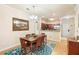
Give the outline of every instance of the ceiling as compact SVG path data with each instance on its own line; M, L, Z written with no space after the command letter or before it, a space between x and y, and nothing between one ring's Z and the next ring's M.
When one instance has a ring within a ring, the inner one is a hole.
M50 17L54 16L58 17L69 14L74 14L74 9L75 5L73 4L7 4L10 6L21 10L31 15L35 15L40 16Z

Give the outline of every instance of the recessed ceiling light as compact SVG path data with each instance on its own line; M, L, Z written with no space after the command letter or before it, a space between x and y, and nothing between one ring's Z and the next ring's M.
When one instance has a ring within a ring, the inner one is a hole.
M26 8L26 10L31 10L28 8Z
M33 5L32 7L34 8L37 7Z
M56 20L53 18L48 19L51 21Z

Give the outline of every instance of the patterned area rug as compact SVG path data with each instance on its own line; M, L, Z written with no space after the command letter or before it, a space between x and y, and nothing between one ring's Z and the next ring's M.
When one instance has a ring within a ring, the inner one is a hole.
M32 55L51 55L51 53L52 53L55 46L55 44L51 43L53 44L48 44L41 48L33 52ZM7 55L21 55L20 52L21 54L21 49L22 48L18 47L16 48L15 48L11 50L5 52L4 54ZM31 54L27 54L25 55L29 55Z

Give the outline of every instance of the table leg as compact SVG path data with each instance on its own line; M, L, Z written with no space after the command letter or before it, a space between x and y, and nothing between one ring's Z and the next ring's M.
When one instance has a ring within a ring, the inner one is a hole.
M30 46L31 54L32 56L32 42Z

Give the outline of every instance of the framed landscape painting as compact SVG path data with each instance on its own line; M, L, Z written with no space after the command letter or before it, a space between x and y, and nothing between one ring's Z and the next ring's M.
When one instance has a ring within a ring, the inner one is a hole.
M30 21L21 19L15 18L11 19L13 20L13 26L12 24L13 28L13 31L18 31L29 30L29 22Z

